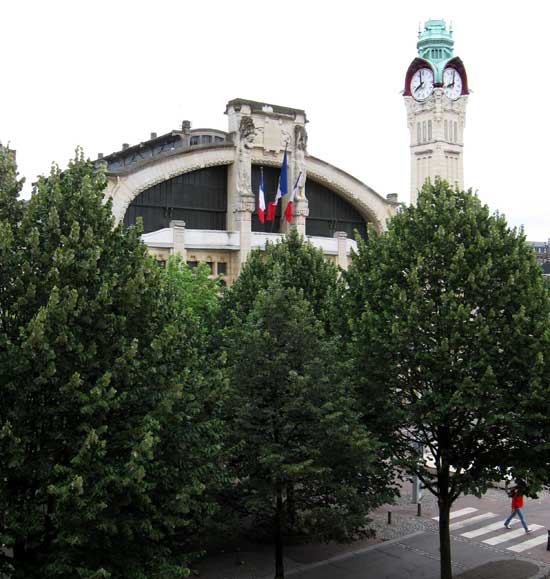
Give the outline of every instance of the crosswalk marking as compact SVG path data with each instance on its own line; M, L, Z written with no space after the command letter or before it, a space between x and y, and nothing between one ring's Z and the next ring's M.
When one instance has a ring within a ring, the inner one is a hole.
M477 508L476 508L469 507L457 510L450 513L450 519L452 519L468 514L475 512L479 511L478 510ZM432 517L433 520L439 520L439 516L435 516L437 517Z
M464 538L471 539L492 533L497 532L497 535L484 540L479 541L485 544L493 546L508 542L513 542L513 544L505 549L514 553L521 553L528 550L546 543L550 538L550 529L547 534L540 531L544 528L542 525L534 524L529 525L530 530L534 532L536 536L530 535L526 535L523 526L519 526L520 521L517 518L510 521L509 526L518 525L518 528L511 530L505 529L503 520L500 515L490 512L485 512L479 513L473 516L466 516L478 512L478 508L468 507L454 511L449 514L449 519L461 519L449 524L449 530L455 531L468 526L472 526L487 520L499 517L499 520L460 534ZM431 518L436 521L439 521L439 516Z
M547 541L547 534L543 534L522 542L517 545L508 548L506 549L517 553L522 552L528 549L544 543ZM530 529L536 526L535 525L531 525Z
M486 534L490 533L496 530L504 529L503 521L499 520L498 522L493 523L481 528L461 534L461 536L468 538L474 538ZM516 519L513 519L510 523L510 526L520 522Z
M479 515L463 520L450 524L449 528L451 531L459 529L464 527L469 526L481 521L497 517L498 515L489 511L488 513L483 513Z
M525 534L525 531L522 527L513 531L506 532L504 533L483 541L483 543L490 545L496 545L510 540ZM533 524L529 526L533 530L537 530L542 528L542 526Z

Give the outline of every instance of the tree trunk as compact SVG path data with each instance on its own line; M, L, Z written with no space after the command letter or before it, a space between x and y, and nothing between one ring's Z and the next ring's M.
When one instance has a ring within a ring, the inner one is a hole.
M286 511L288 519L288 524L291 529L294 529L296 517L295 518L295 513L294 486L293 482L286 485Z
M283 550L282 525L283 511L282 488L281 484L277 482L276 491L276 506L274 530L275 548L275 579L284 579Z
M438 499L439 513L439 528L440 550L440 559L441 579L452 579L452 568L451 555L450 532L449 527L451 502L449 496L448 487L444 488L440 487L440 495Z

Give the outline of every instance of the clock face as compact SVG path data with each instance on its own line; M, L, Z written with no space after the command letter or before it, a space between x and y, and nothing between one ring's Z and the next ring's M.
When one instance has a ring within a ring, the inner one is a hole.
M426 68L421 68L415 72L411 80L410 88L411 94L416 100L423 101L429 97L433 90L434 77L432 69Z
M443 79L443 83L445 94L449 99L454 100L458 99L462 93L462 80L460 75L458 71L453 68L447 68L444 72Z

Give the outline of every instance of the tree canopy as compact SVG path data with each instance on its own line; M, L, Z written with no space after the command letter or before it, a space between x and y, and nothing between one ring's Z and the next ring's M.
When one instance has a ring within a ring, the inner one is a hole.
M124 229L113 221L110 202L104 201L105 176L79 153L63 172L55 166L47 178L39 178L27 207L14 219L14 170L2 156L0 166L0 247L2 262L0 349L0 504L1 516L0 541L8 549L1 552L1 568L15 578L70 577L154 578L187 576L185 536L211 505L200 500L214 473L220 441L214 418L205 414L203 405L206 376L200 365L199 344L196 337L200 314L189 315L191 304L183 304L177 283L154 264L139 239L139 228Z
M234 489L240 511L250 520L274 533L276 550L276 577L283 577L282 559L283 537L295 534L306 540L350 540L366 528L368 511L392 498L395 492L390 464L379 455L380 443L360 421L359 410L347 377L346 360L340 357L341 337L333 330L338 326L330 317L340 285L335 266L323 261L322 254L293 232L278 245L268 247L265 262L256 254L245 264L241 276L229 291L227 303L243 317L232 316L224 331L229 373L229 386L226 410L229 424L230 467L237 482Z
M266 243L265 252L255 251L251 252L239 276L227 293L224 302L224 310L227 316L233 316L237 319L245 317L252 307L259 292L267 288L276 270L281 284L285 287L300 288L303 292L303 297L310 303L315 315L328 324L333 324L344 287L339 282L337 266L333 262L325 260L322 252L316 249L312 244L305 241L295 227L279 243Z
M349 287L348 315L352 329L356 376L360 376L366 417L393 442L393 451L400 464L419 476L427 488L439 498L442 560L442 577L451 577L448 517L450 505L463 492L482 493L504 470L521 462L520 442L526 440L529 420L522 419L522 404L539 390L544 379L544 352L548 331L548 302L544 292L540 270L522 234L508 228L504 217L490 213L473 193L453 190L446 182L440 180L424 186L416 205L404 208L390 221L387 231L379 234L371 230L368 242L362 242L346 277ZM436 469L429 468L420 454L422 447L432 453Z

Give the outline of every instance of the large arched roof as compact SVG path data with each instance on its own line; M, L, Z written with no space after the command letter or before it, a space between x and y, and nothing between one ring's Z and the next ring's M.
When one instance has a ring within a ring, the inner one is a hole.
M173 150L126 167L120 171L107 171L108 183L106 194L113 200L113 212L117 222L122 220L130 203L143 191L170 178L189 172L208 167L233 164L236 157L236 148L230 143L220 143L205 146ZM331 164L312 156L306 156L307 177L320 183L341 196L352 205L370 222L379 230L384 229L386 221L394 212L398 204L385 199L366 184ZM252 163L276 166L280 165L280 159L257 149L252 154Z

